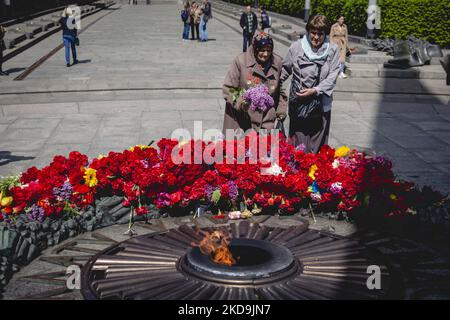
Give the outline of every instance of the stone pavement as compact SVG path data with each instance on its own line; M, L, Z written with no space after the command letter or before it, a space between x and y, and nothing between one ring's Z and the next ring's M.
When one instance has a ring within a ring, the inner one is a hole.
M78 49L80 64L66 69L63 50L59 50L22 81L12 81L16 76L60 44L60 33L51 36L5 63L4 68L14 71L9 77L0 77L0 175L15 174L33 165L41 167L49 163L55 154L66 154L73 149L93 157L111 150L119 151L137 143L146 144L155 139L169 136L174 129L184 127L192 130L194 120L203 121L203 128L221 128L224 104L221 94L221 85L231 61L241 50L241 34L230 28L236 21L216 10L215 17L208 26L210 42L181 41L182 26L179 16L181 6L178 1L158 0L148 5L129 6L117 4L110 10L102 11L83 20L82 25L93 24L80 35L81 45ZM450 192L450 90L442 79L400 79L356 72L353 78L338 81L333 111L330 145L337 146L345 144L387 155L394 160L395 170L402 178L433 186L446 193ZM283 57L289 47L276 41L276 52Z

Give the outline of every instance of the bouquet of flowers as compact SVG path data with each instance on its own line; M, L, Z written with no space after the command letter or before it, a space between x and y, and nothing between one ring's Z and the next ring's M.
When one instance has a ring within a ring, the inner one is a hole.
M257 111L265 112L269 109L274 106L274 102L273 98L269 95L269 88L265 85L261 84L246 90L243 97L249 102L250 106L249 108L254 111L259 110Z

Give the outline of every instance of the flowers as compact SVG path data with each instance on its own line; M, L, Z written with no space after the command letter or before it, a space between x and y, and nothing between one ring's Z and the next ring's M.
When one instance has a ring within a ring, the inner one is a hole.
M265 85L261 84L251 88L246 91L243 96L250 104L249 108L254 111L258 111L265 112L269 109L274 106L274 102L273 98L269 95L269 88Z
M330 187L330 192L336 195L342 192L343 186L342 188L342 183L340 182L337 182L333 183Z
M8 196L1 198L1 206L4 207L8 207L12 204L13 200L13 198L14 197Z
M84 177L86 185L87 185L92 188L93 187L94 187L97 185L98 181L96 177L96 170L92 168L88 168L85 172L83 177Z
M346 146L342 146L337 149L336 149L335 153L335 157L345 157L348 153L350 150L351 149Z
M123 204L138 215L148 215L150 205L170 213L186 213L201 205L221 216L231 211L230 219L238 218L247 218L257 214L291 214L314 203L315 210L356 212L362 208L383 204L376 212L381 217L412 215L420 207L441 201L444 197L430 189L419 190L411 183L397 180L392 170L392 162L383 157L368 155L344 146L336 150L326 145L316 154L305 153L304 149L295 147L282 140L279 145L279 161L270 165L260 158L253 162L247 156L243 164L237 164L237 147L234 154L228 156L225 142L216 150L228 158L226 163L174 164L171 158L172 149L180 143L176 140L163 139L158 142L158 149L145 146L136 146L122 152L111 152L105 156L89 160L87 156L77 152L71 152L68 157L56 156L49 165L41 169L32 167L20 176L0 180L0 220L12 221L17 214L26 213L30 220L39 221L46 217L58 219L67 214L81 213L99 197L118 196L125 198ZM250 149L245 139L233 141L235 146L244 145L245 154L251 154ZM199 147L202 152L216 142L200 142ZM187 141L183 144L193 145L195 141Z
M312 180L315 180L316 179L315 176L316 171L317 173L318 168L316 164L314 164L310 167L308 175Z

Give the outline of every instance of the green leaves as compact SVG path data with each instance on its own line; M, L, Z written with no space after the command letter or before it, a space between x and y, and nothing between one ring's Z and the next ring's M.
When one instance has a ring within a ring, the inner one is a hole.
M211 197L212 201L216 204L220 201L221 197L221 193L219 189L218 189L213 192Z
M384 37L404 39L411 35L430 42L438 44L443 47L450 47L450 1L446 0L378 0L378 5L381 10L381 36ZM367 11L369 0L311 0L312 14L319 14L326 15L332 24L336 21L339 15L344 15L346 19L346 23L349 29L349 33L355 35L365 36L366 32ZM260 0L259 4L270 10L295 16L303 17L304 11L305 0ZM232 0L231 2L242 4L254 3L253 1L245 0Z
M21 184L19 180L20 179L20 175L11 175L13 176L3 177L1 178L0 183L0 191L3 195L7 194L7 191L12 188L20 185Z

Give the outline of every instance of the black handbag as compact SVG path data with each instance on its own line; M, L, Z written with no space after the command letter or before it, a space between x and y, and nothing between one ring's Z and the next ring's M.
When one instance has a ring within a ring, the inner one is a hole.
M76 37L74 42L76 46L79 46L80 44L79 38L77 37Z
M323 111L322 98L321 96L313 95L312 97L302 98L297 96L295 99L295 104L299 106L295 110L294 116L295 116L299 119L303 119L315 117L320 117ZM318 71L318 77L313 87L318 87L316 86L320 83L321 67L319 64ZM296 92L298 91L293 91Z

